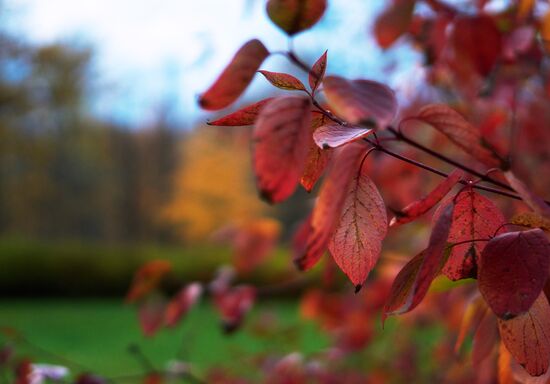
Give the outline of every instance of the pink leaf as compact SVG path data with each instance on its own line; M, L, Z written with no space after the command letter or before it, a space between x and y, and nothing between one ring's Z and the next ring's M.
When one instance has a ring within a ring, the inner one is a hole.
M299 90L306 91L305 87L301 81L295 77L289 74L283 73L273 72L262 70L258 71L273 85L278 88L288 90Z
M335 148L340 146L360 139L372 132L374 129L349 126L345 126L334 124L326 125L319 128L314 132L313 137L318 147L325 149L328 148Z
M164 322L166 326L171 327L176 326L180 319L185 316L188 312L195 304L201 295L203 289L201 284L197 283L191 283L180 290L168 304L164 313Z
M385 128L393 119L397 111L397 101L394 93L390 88L383 84L378 82L367 80L349 80L336 76L327 76L323 82L325 95L330 106L337 114L345 119L352 125L366 125L372 127Z
M311 88L312 93L314 93L319 85L322 81L324 77L326 69L327 63L327 51L325 51L323 55L315 62L309 74L308 80Z
M261 110L272 98L267 98L251 105L245 107L237 111L225 116L221 118L207 123L208 125L217 126L241 126L252 125L255 121L259 114Z

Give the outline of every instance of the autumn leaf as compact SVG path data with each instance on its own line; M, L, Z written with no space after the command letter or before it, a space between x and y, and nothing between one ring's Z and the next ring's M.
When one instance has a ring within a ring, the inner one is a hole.
M177 325L181 318L185 316L188 312L195 304L201 295L203 290L201 283L190 283L181 289L169 302L164 312L164 322L166 326L173 327Z
M130 303L139 300L143 298L156 289L162 278L171 271L172 267L171 263L166 260L156 259L158 260L152 260L143 265L135 274L130 288L126 297L126 301Z
M539 376L547 372L550 361L550 307L545 295L541 293L536 299L528 312L509 320L498 319L498 323L501 339L504 344L515 360L532 376Z
M305 87L301 81L295 77L289 74L283 73L273 72L262 70L258 71L273 85L278 88L286 90L297 90L306 91Z
M376 186L368 176L365 170L361 168L356 172L348 187L339 221L328 247L330 252L338 266L349 278L356 287L361 286L378 260L381 250L383 240L387 232L387 216L384 202Z
M323 149L319 148L313 139L313 134L316 129L324 125L328 122L328 118L324 114L317 112L312 112L311 124L310 124L312 136L311 136L305 168L300 181L301 184L307 192L311 192L311 191L318 180L323 173L332 156L332 149Z
M408 262L398 274L393 283L389 297L385 305L383 318L389 315L402 314L411 311L423 300L432 282L439 273L445 262L449 252L446 241L449 233L453 211L453 205L448 205L438 219L433 228L427 248Z
M501 340L499 344L498 370L498 384L515 384L517 383L515 379L511 367L512 357Z
M325 51L321 57L316 61L312 67L311 71L309 73L308 79L312 94L314 94L317 88L322 81L324 77L327 65L327 51Z
M261 110L265 105L274 98L268 98L242 108L237 111L216 120L207 123L208 125L217 126L240 126L253 125Z
M289 35L291 36L302 31L310 28L317 23L324 13L327 6L327 0L269 0L266 7L268 15L272 22Z
M488 306L480 295L478 295L469 302L463 315L457 338L455 345L455 353L458 353L467 335L471 333L475 332L483 319L485 315L489 310Z
M467 240L488 240L496 234L504 231L505 218L500 210L492 201L476 192L471 187L465 187L453 198L453 202L444 202L434 214L435 221L445 205L450 204L455 204L450 232L447 241L452 244L461 243L457 245L453 245L449 258L442 271L445 276L454 281L472 277L476 277L479 258L487 243L486 241L475 241L471 242Z
M381 128L385 128L393 119L397 111L397 101L394 92L387 86L381 83L369 80L360 79L358 80L348 80L338 76L328 76L323 80L324 91L329 105L337 114L345 119L352 125L364 125L372 128L376 127Z
M237 330L241 325L245 316L251 309L256 299L256 289L251 286L242 285L214 292L213 299L215 307L221 318L223 330L227 333L231 333Z
M409 204L399 212L397 214L390 222L390 227L393 227L413 221L428 211L443 199L448 192L456 185L464 174L463 170L455 169L449 174L447 178L436 186L432 191L422 198Z
M543 45L546 51L546 52L550 52L550 10L546 12L541 21L540 30L540 35L542 39Z
M275 99L268 103L262 110L256 121L253 134L253 160L258 188L262 196L271 203L281 202L290 196L294 191L302 175L305 165L310 137L310 100L304 97L294 96L284 96Z
M455 60L464 66L466 65L482 76L487 76L492 70L501 54L502 42L502 36L493 18L485 15L470 17L463 17L459 18L455 21L453 31L450 40L455 53Z
M489 167L501 167L502 161L496 152L483 138L479 130L471 124L460 114L448 106L441 104L430 104L421 109L415 118L431 126L446 136L449 140L476 159Z
M268 56L269 52L265 46L259 40L255 39L249 41L240 48L221 74L210 88L200 96L199 101L201 108L208 110L218 110L227 107L237 99L245 90L252 80L256 72L262 63Z
M154 335L163 324L164 320L164 315L167 304L165 299L158 295L153 295L148 297L139 305L138 312L138 317L141 328L144 335L149 337Z
M472 357L472 361L474 368L479 369L483 361L489 357L496 346L498 341L498 330L496 318L491 311L486 311L478 325L473 340Z
M498 235L488 242L480 257L478 278L479 282L479 289L488 304L496 315L501 318L506 319L520 315L528 311L541 292L547 280L550 263L550 243L541 229L533 229L528 231L510 232Z
M330 148L335 148L348 143L361 139L373 131L373 128L366 128L350 126L346 126L335 124L329 124L321 127L316 130L313 135L314 140L317 145L318 146L323 149Z
M358 143L348 145L337 150L331 166L321 188L313 210L310 225L310 229L304 249L303 254L295 256L295 264L301 270L306 270L314 266L324 253L338 223L347 194L348 187L358 169L359 164L366 151L366 147Z
M550 206L547 205L543 199L530 190L531 189L510 170L503 173L506 179L510 185L520 196L524 202L526 204L537 214L550 220Z
M407 32L411 23L413 11L415 6L415 0L394 0L392 4L379 15L375 23L374 30L374 34L379 45L384 49L389 47L401 36Z

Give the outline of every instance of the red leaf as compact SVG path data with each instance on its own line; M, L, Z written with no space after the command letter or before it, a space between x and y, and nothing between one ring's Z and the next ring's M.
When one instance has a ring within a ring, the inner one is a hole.
M323 55L315 62L309 74L308 78L312 93L314 93L319 85L322 81L324 77L326 69L327 63L327 51L325 51Z
M408 262L398 274L393 283L389 297L384 308L384 318L388 315L400 314L408 312L414 309L423 299L428 291L430 284L439 273L446 259L446 242L450 229L453 210L453 205L448 205L435 224L427 248Z
M335 124L331 124L320 127L316 130L313 135L314 140L319 148L335 148L348 143L359 140L373 131L371 128L365 128L339 125Z
M455 21L452 35L450 39L455 51L455 60L463 66L468 65L480 75L485 76L489 74L500 56L502 43L502 38L494 20L490 17L483 15L472 17L463 17Z
M254 303L256 295L256 291L254 287L244 285L216 292L214 294L214 303L216 308L220 314L224 331L229 333L237 330L240 326L246 314L250 310Z
M142 330L145 336L153 336L162 325L164 320L164 315L166 307L166 301L161 296L150 296L139 306L138 313L139 322Z
M360 79L358 80L349 80L336 76L327 76L323 82L325 95L330 106L339 115L348 121L351 125L368 125L383 128L389 124L393 119L397 110L397 102L393 90L381 83L373 81Z
M490 311L486 311L478 326L473 340L472 357L474 368L478 369L483 361L491 355L491 353L496 347L498 340L498 331L496 318Z
M315 141L311 137L305 168L302 176L300 182L306 191L310 192L324 171L332 156L332 150L330 149L323 150L316 145ZM324 114L316 112L312 112L311 128L312 133L319 127L325 125L328 119Z
M495 235L498 229L500 234L504 229L505 218L499 209L492 201L477 193L471 188L465 187L452 199L455 205L450 233L447 242L452 243L457 243L475 239L488 239ZM483 241L475 241L453 246L448 261L441 272L449 278L454 281L466 278L476 277L479 258L487 243ZM434 213L434 219L439 216L440 208Z
M160 260L153 260L145 264L135 273L132 284L126 297L126 302L134 302L141 299L157 288L158 285L164 276L171 271L172 267L170 261Z
M440 104L431 104L422 108L415 118L431 126L446 136L456 145L479 161L490 167L500 167L502 161L495 151L483 138L479 130L472 125L461 115L446 105Z
M541 229L533 229L528 231L518 232L512 232L501 234L489 241L481 255L479 265L479 289L488 304L498 317L506 319L525 313L537 298L542 290L547 280L550 263L550 243Z
M388 48L402 35L408 31L411 23L413 11L415 4L415 0L394 0L394 2L377 18L374 29L374 34L379 45L383 48Z
M261 111L256 122L253 135L253 156L254 166L258 187L262 196L272 203L283 201L293 193L300 179L304 169L308 150L311 117L310 110L310 102L308 98L295 96L284 96L271 101Z
M283 73L273 72L262 70L258 71L273 85L278 88L286 90L301 90L306 91L305 87L301 81L295 77L289 74Z
M384 202L375 185L370 179L363 168L355 171L354 176L348 187L339 222L328 246L329 250L337 264L350 279L355 286L362 286L369 273L374 267L380 255L383 239L387 232L387 216Z
M244 107L237 111L218 119L211 122L207 122L208 125L217 126L241 126L252 125L255 121L259 114L261 110L267 103L274 98L267 98L251 105Z
M237 99L244 91L250 83L261 64L270 53L259 40L255 39L249 41L241 47L212 86L204 93L199 97L199 104L203 109L210 110L218 110L227 107Z
M390 225L392 227L410 222L414 220L428 211L440 201L459 181L464 174L462 170L456 169L449 174L447 178L436 186L431 192L421 199L414 202L408 205L391 220Z
M307 270L316 264L327 248L329 242L338 222L347 194L348 187L353 177L366 150L365 146L358 144L352 144L342 148L337 151L332 165L319 193L319 195L312 213L311 224L311 230L309 234L303 254L295 258L295 263L300 270Z
M526 313L509 320L498 319L498 323L501 339L508 350L517 362L524 367L531 376L540 376L546 372L550 363L550 307L544 294L540 294L533 304L530 310Z
M203 289L201 283L191 283L180 290L167 305L164 315L164 322L167 327L175 327L181 318L187 314L189 310L193 307L201 295Z
M326 0L269 0L266 7L268 15L272 22L289 35L293 35L297 33L310 28L317 23L324 13L327 5Z
M550 219L550 208L544 201L544 200L534 193L519 179L515 175L512 171L505 171L504 175L506 179L515 191L520 195L523 200L535 213L548 219Z

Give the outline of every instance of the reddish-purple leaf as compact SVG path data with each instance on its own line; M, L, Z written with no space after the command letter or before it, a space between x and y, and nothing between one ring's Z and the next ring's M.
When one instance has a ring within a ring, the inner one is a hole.
M543 199L534 193L519 179L515 175L512 171L505 171L504 175L506 179L515 191L520 195L523 200L534 212L543 217L550 219L550 207L545 203Z
M164 322L167 327L175 327L181 318L185 316L188 312L195 304L201 295L203 289L201 283L191 283L180 290L172 299L168 304L164 313Z
M489 239L496 234L504 231L505 218L498 207L489 199L477 193L471 188L465 187L452 199L455 205L450 233L447 242L452 243L463 243L453 246L448 261L441 272L449 278L454 281L466 278L476 277L479 258L487 242L485 241L465 242L469 240ZM445 205L451 202L444 202L434 215L434 221Z
M291 36L297 33L310 28L317 23L324 13L327 5L327 0L269 0L266 7L268 15L272 22L289 35Z
M374 34L379 45L383 48L388 48L402 35L406 33L409 29L415 4L415 0L395 0L389 6L377 19L374 28Z
M349 80L336 76L328 76L323 80L324 91L328 102L331 108L340 116L347 120L350 124L357 125L365 125L374 127L385 128L393 119L397 111L397 101L393 90L381 83L373 81L360 79L358 80Z
M496 152L483 138L480 131L466 120L464 117L454 110L447 106L442 104L431 104L422 108L415 118L431 126L449 138L449 140L476 159L481 162L490 167L499 167L502 162Z
M294 191L302 175L305 165L310 137L310 100L304 97L294 96L284 96L273 100L264 107L257 118L253 135L253 159L258 188L262 196L270 202L274 203L282 201L289 197Z
M455 169L449 174L447 178L436 186L432 191L422 198L408 205L399 212L396 217L392 218L390 223L390 227L393 227L413 221L428 211L443 199L448 192L456 185L464 174L463 170Z
M387 232L387 216L384 202L376 186L363 168L355 171L355 175L349 185L338 224L328 246L329 250L335 261L356 287L362 285L378 260L381 250L383 240Z
M302 176L300 182L306 191L310 192L324 171L332 156L332 150L328 149L324 150L318 147L312 137L311 138L305 168ZM324 125L328 122L328 118L324 114L317 112L312 112L311 129L312 134L318 128Z
M230 333L238 329L241 325L245 315L247 314L254 304L256 296L256 289L251 286L247 286L243 285L216 292L215 291L213 297L215 307L220 314L224 331Z
M278 88L286 90L299 90L306 91L305 87L301 81L295 77L289 74L283 73L273 72L262 70L258 71L273 85Z
M547 372L550 361L550 307L545 295L541 293L537 298L528 312L512 319L508 320L498 319L498 323L501 339L504 344L515 360L532 376L539 376Z
M533 229L528 231L518 232L511 232L498 235L488 242L481 255L479 262L479 289L488 304L497 316L504 319L511 318L527 312L542 290L547 280L550 263L550 243L541 229Z
M263 44L259 40L255 39L249 41L241 47L212 86L204 93L200 96L199 103L202 108L208 110L218 110L227 107L237 99L244 91L250 83L261 64L270 53Z
M384 316L405 313L414 309L423 299L428 291L429 287L434 279L439 273L446 260L448 250L446 241L449 233L453 211L453 205L448 205L435 224L429 242L428 247L405 265L394 280L389 297L384 308Z
M208 125L217 126L241 126L252 125L255 121L259 114L261 110L272 98L267 98L251 105L244 107L237 111L225 116L221 118L207 123Z
M372 132L373 128L366 128L350 126L346 126L335 124L329 124L321 127L316 130L313 135L314 140L319 147L324 149L329 148L335 148L340 146L360 139Z
M327 51L325 51L323 55L315 62L309 74L308 80L311 88L312 93L314 93L319 85L322 81L324 77L327 65Z
M491 355L491 353L497 345L498 341L498 330L496 318L491 311L486 311L479 324L473 338L472 361L475 369L479 369L483 361Z
M331 166L322 186L311 217L311 230L306 242L304 253L295 258L295 263L300 270L307 270L316 264L327 248L329 242L338 223L347 194L348 187L353 177L356 173L360 162L366 151L366 147L359 144L351 144L337 150L332 166Z
M138 316L141 329L145 336L153 336L156 332L163 324L166 305L166 301L162 296L153 295L155 296L150 296L144 301L140 305L138 309Z

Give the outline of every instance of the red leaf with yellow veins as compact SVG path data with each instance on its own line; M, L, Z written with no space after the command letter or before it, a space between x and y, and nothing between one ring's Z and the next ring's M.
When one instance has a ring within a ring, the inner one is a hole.
M327 0L269 0L266 7L268 15L272 22L289 35L291 36L297 33L310 28L317 23L324 13L327 6Z
M305 87L301 81L295 77L289 74L283 73L273 72L262 70L258 71L273 85L278 88L286 90L299 90L306 91Z
M323 55L315 62L309 74L308 78L312 93L314 93L319 85L322 81L324 77L326 69L327 63L327 51L325 51Z
M359 144L351 144L336 151L332 164L321 188L311 216L310 228L304 248L303 255L298 255L295 259L295 263L300 270L305 270L310 268L316 264L325 251L337 225L346 199L349 185L354 176L358 171L359 164L367 149L366 146Z
M408 262L402 269L394 280L389 297L384 308L384 318L388 315L402 314L411 311L423 300L432 282L439 273L446 260L448 250L446 241L450 230L453 206L448 205L435 224L427 248Z
M498 319L498 323L501 339L504 344L515 360L532 376L539 376L547 372L550 361L550 307L545 295L541 293L536 299L528 312L509 320Z
M424 214L443 199L448 192L457 184L463 175L463 171L459 169L455 169L447 178L436 186L431 192L421 199L414 202L408 205L399 212L396 217L393 218L390 223L390 227L393 227L413 221L417 218Z
M387 86L381 83L369 80L348 80L344 78L336 76L328 76L323 80L324 91L329 105L334 111L337 114L353 125L365 125L372 128L376 127L383 128L390 124L394 117L397 111L397 101L394 92Z
M311 192L311 191L320 177L323 173L332 156L332 149L326 149L324 150L318 147L311 136L305 168L300 181L301 184L307 192ZM324 114L317 112L312 112L311 129L312 134L318 128L324 125L328 122L328 118Z
M364 137L373 131L373 129L350 126L346 126L335 124L331 124L320 127L316 130L313 135L314 140L319 147L324 149L329 148L335 148L350 142L356 141Z
M328 247L331 254L337 264L350 279L355 286L361 286L378 260L381 250L383 240L387 232L387 217L384 202L376 186L367 175L363 167L356 172L348 187L341 215L337 226Z
M216 120L207 123L208 125L217 126L240 126L253 125L261 110L267 103L274 98L268 98L242 108L237 111Z
M244 91L251 82L256 72L269 53L266 47L259 40L255 39L249 41L240 48L231 61L226 67L222 73L208 90L200 96L199 101L201 108L208 110L217 110L225 108L235 101Z
M262 196L271 203L281 202L290 196L294 191L302 175L305 165L310 137L310 100L304 97L294 96L283 96L275 99L268 103L262 110L256 121L253 134L253 159L258 188Z
M430 104L421 109L415 119L419 120L431 126L446 136L449 140L476 159L489 167L501 167L502 161L496 152L483 138L480 131L466 120L463 116L448 106L441 104Z
M374 34L379 45L383 48L388 48L401 36L406 33L409 29L415 4L415 0L394 0L392 4L377 18L374 28Z
M498 229L500 234L505 230L503 226L505 219L499 208L489 199L477 193L471 188L465 187L453 199L455 206L450 233L447 242L452 243L463 243L452 247L448 261L442 271L448 278L454 281L466 278L476 277L479 258L487 243L486 241L465 242L471 240L488 239L495 235ZM444 203L434 214L434 221L443 208L448 203Z
M479 263L479 289L488 304L496 315L501 318L506 319L520 315L528 311L541 292L548 278L548 273L550 265L550 243L543 231L538 228L521 232L511 232L498 235L488 242L481 255Z

